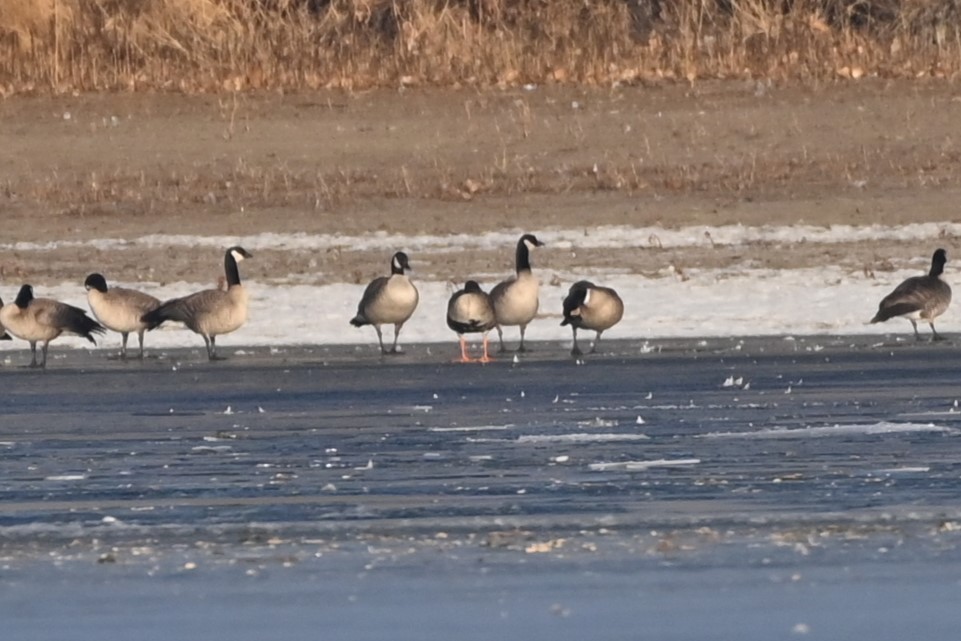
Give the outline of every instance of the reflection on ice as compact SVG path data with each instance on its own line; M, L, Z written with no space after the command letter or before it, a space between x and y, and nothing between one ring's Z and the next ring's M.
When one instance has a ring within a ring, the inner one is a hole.
M681 459L663 459L643 461L605 462L590 464L589 469L593 471L641 471L653 468L682 467L696 465L700 463L700 459L694 458L685 458Z
M928 432L939 433L956 433L956 429L933 424L901 423L883 421L869 424L838 424L826 426L813 426L798 428L771 428L754 431L736 432L716 432L698 435L697 438L773 439L784 438L796 439L834 437L858 435L869 435Z

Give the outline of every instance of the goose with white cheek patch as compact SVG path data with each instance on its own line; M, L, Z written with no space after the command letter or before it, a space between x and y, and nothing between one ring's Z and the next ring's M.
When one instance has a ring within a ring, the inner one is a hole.
M148 294L135 290L118 287L108 288L106 280L100 273L91 273L85 280L84 285L87 291L88 304L97 320L108 329L121 334L122 340L120 358L126 361L126 351L129 333L136 332L139 342L139 359L144 360L144 334L147 329L147 323L141 318L161 305L160 300Z
M65 333L80 336L95 344L94 334L103 334L105 329L96 321L91 318L81 309L55 300L43 298L34 298L33 286L26 284L21 287L14 304L0 306L0 324L15 337L29 342L32 356L30 367L46 368L48 346L51 341ZM36 347L38 342L42 342L42 361L37 361Z
M358 307L357 314L350 322L354 327L361 327L365 325L372 325L376 332L382 354L396 354L398 338L401 329L414 312L419 300L418 291L406 273L410 269L409 258L405 252L396 252L391 259L391 275L379 277L370 282L365 290ZM381 327L385 324L394 324L393 344L389 350L385 349Z
M515 257L515 276L496 285L490 292L495 314L495 324L498 334L501 352L505 351L502 327L507 326L520 326L520 342L518 351L522 352L526 351L524 343L527 326L537 314L539 303L539 281L531 272L530 255L531 248L545 246L533 234L525 234L518 240Z
M603 332L609 329L622 319L624 308L622 300L614 289L595 285L589 281L579 281L572 285L563 303L563 318L561 325L570 325L573 332L573 347L570 354L577 356L582 354L577 341L577 329L593 330L597 333L589 353L594 353Z
M458 334L461 351L461 357L458 362L491 362L488 349L488 332L495 326L495 316L494 309L490 296L484 292L476 281L468 280L465 284L464 288L455 292L449 300L447 314L447 325ZM468 356L465 333L483 333L483 356L479 359L474 359Z
M246 322L248 310L248 295L240 280L238 263L253 256L239 245L226 250L224 262L227 285L226 291L219 288L200 291L187 296L166 301L154 310L142 315L149 331L167 321L182 322L189 329L201 335L204 339L209 361L220 360L216 353L216 337L230 333L238 329Z
M911 322L916 340L921 340L917 327L917 320L927 321L932 331L932 341L942 339L935 329L933 321L947 310L951 300L951 288L941 277L947 259L945 249L939 249L934 252L929 273L925 275L912 277L905 280L880 302L878 312L870 322L877 323L899 316L906 318Z

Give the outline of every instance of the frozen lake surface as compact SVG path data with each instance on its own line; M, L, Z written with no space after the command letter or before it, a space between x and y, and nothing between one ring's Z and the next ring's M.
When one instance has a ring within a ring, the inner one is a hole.
M196 349L163 352L141 364L105 360L105 351L57 350L46 373L0 366L0 606L5 638L16 639L551 639L859 639L952 638L961 625L961 419L957 346L869 337L806 337L606 342L605 353L574 362L560 343L535 343L535 352L485 366L451 364L455 343L409 345L407 354L382 361L369 346L228 349L228 362L208 364Z

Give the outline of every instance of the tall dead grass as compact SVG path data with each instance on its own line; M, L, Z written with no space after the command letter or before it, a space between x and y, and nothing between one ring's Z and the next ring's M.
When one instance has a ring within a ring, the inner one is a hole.
M0 92L137 89L199 91L415 85L480 86L551 82L597 84L714 78L750 78L784 80L857 78L868 75L895 77L955 77L961 69L961 5L954 0L1 0L0 5Z

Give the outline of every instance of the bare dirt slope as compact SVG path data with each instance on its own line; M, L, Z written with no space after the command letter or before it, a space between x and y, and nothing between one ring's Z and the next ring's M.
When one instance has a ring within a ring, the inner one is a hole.
M961 189L961 91L951 85L871 81L813 89L785 88L743 82L602 90L533 87L483 93L450 90L208 96L156 94L10 98L0 103L0 209L3 221L2 243L137 237L150 233L242 236L261 232L481 234L491 230L634 225L889 224L956 220ZM857 269L931 253L930 243L877 242L852 245L727 248L660 250L638 236L633 250L578 253L545 250L540 261L556 269L577 268L574 261L616 265L642 272L675 263L688 267L749 264L788 267L833 263ZM42 251L0 250L0 273L6 281L62 281L99 269L118 281L215 279L221 261L208 250L98 250L66 247ZM260 278L318 274L317 280L362 281L384 270L387 257L345 249L335 252L263 251L247 272ZM512 249L496 255L481 251L419 258L430 267L421 277L462 278L472 273L510 270ZM959 242L955 237L939 240L950 252Z

